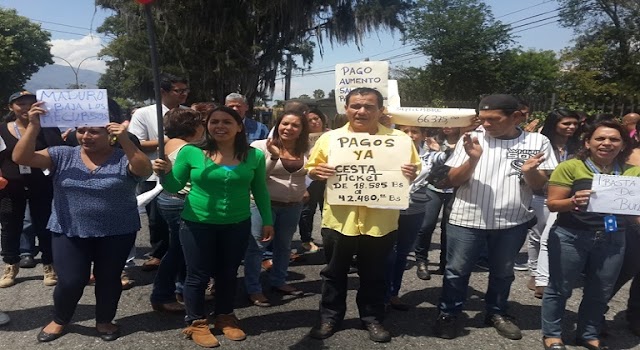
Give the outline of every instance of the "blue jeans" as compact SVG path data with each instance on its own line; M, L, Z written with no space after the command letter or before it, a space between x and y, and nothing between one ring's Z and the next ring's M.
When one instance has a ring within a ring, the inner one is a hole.
M576 336L586 340L598 339L605 312L624 259L625 243L625 232L605 233L601 231L586 231L557 226L553 226L549 234L548 244L549 266L549 284L545 289L542 305L542 332L545 337L560 338L562 333L562 320L567 300L571 295L574 287L582 272L586 273L583 290L583 297L579 309Z
M413 246L424 217L426 213L418 213L410 215L400 215L398 222L398 237L388 257L386 265L386 281L387 285L385 297L385 303L388 303L391 297L398 296L408 256Z
M450 215L453 198L453 193L442 193L427 189L427 194L431 199L425 203L425 211L424 220L418 232L415 244L415 253L417 261L428 262L428 255L430 248L433 233L437 225L440 211L443 210L443 214L440 226L441 230L441 249L439 266L444 269L446 262L446 237L447 233L446 226Z
M204 296L211 275L216 280L215 311L216 315L233 313L237 284L237 271L247 247L247 244L251 229L250 218L241 222L230 224L214 224L200 223L182 220L180 227L180 235L187 271L183 293L186 311L185 321L190 325L194 320L207 319Z
M183 287L185 276L185 264L179 234L181 215L184 204L184 200L163 192L161 192L156 199L160 214L164 220L168 223L170 239L168 250L162 259L155 277L153 288L150 298L151 302L155 304L167 303L175 301L175 294L182 294Z
M507 229L497 230L485 230L468 228L447 224L447 263L443 280L443 286L439 306L441 313L454 315L462 312L463 305L466 299L470 275L477 261L485 246L488 247L489 276L488 287L485 297L487 315L495 314L506 315L511 284L514 280L514 273L513 268L515 259L526 238L527 232L527 223Z
M262 288L260 282L261 263L263 255L263 251L267 244L271 243L273 250L273 265L269 273L270 285L273 287L280 287L286 284L287 271L290 259L292 238L297 228L302 208L302 202L291 206L272 206L272 213L274 225L275 236L271 242L261 242L262 230L262 219L258 210L254 203L251 204L251 231L252 235L248 240L248 247L246 252L244 261L245 277L244 279L246 288L248 294L262 293Z

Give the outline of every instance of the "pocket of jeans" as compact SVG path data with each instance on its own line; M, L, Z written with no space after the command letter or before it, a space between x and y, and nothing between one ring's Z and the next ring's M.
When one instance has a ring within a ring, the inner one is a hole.
M575 242L579 237L579 233L570 230L559 226L555 225L550 229L550 234L555 234L561 242Z

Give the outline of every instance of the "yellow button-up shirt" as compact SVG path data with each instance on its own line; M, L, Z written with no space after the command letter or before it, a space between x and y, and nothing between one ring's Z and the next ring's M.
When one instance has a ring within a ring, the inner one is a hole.
M397 229L398 225L399 210L389 209L370 208L363 206L337 205L329 205L326 201L326 191L325 194L325 202L322 215L322 227L332 229L348 236L368 235L378 237L383 236ZM349 123L338 129L330 131L322 135L317 141L313 148L306 167L310 171L319 164L328 163L329 146L332 135L340 134L353 133L349 129ZM378 123L378 131L375 135L392 135L409 137L401 131L388 128ZM411 163L415 164L419 171L420 163L419 156L411 141L411 149L406 151L411 153Z

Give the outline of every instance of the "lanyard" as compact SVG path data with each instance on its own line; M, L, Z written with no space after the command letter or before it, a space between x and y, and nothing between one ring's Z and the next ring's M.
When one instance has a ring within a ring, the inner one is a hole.
M602 174L590 158L588 158L584 161L586 165L594 174ZM615 164L614 162L614 167L612 175L619 175L621 174L621 170L617 162Z
M17 124L14 120L13 124L14 126L14 130L16 134L17 139L20 140L21 138L21 134L18 127L17 128Z

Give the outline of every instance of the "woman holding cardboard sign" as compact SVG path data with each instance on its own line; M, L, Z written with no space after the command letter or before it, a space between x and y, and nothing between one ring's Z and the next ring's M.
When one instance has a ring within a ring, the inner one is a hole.
M23 230L23 222L27 200L30 209L32 225L38 237L40 249L42 253L41 259L43 266L44 284L49 287L56 284L57 278L52 264L51 241L51 234L46 227L51 211L51 203L53 196L53 186L51 178L45 170L17 164L11 159L14 148L26 131L30 123L28 113L32 106L36 101L36 96L27 91L13 93L9 100L10 120L0 124L0 137L4 141L5 147L0 152L0 168L2 177L9 181L0 191L0 213L2 256L5 266L3 275L0 281L0 288L10 287L15 284L20 265L20 237ZM57 146L63 143L60 132L57 128L43 128L37 133L34 148L40 150L50 146Z
M140 226L135 191L136 185L151 174L151 163L129 138L124 124L110 123L103 127L79 127L75 132L81 146L74 147L62 146L35 151L36 138L40 130L40 116L47 113L39 101L29 109L29 125L14 150L13 159L16 163L34 168L52 169L54 189L52 214L48 226L53 233L52 246L55 267L58 274L58 283L54 292L54 319L39 332L37 339L41 342L52 341L61 336L72 317L90 276L92 262L94 263L96 306L96 329L102 340L111 341L119 338L119 328L113 322L122 290L120 276ZM120 143L121 149L111 146L116 142Z
M566 303L581 272L585 271L584 293L578 314L577 335L576 343L589 349L608 349L599 338L607 304L623 262L625 243L625 220L622 216L586 211L591 195L592 180L595 174L605 174L631 176L640 176L640 168L625 164L625 160L631 151L631 141L623 126L614 121L600 121L591 126L584 136L584 148L577 154L576 158L560 163L550 177L547 204L550 211L559 213L556 221L549 234L548 246L550 278L544 293L542 307L542 330L545 349L561 350L565 348L562 338L562 320Z

